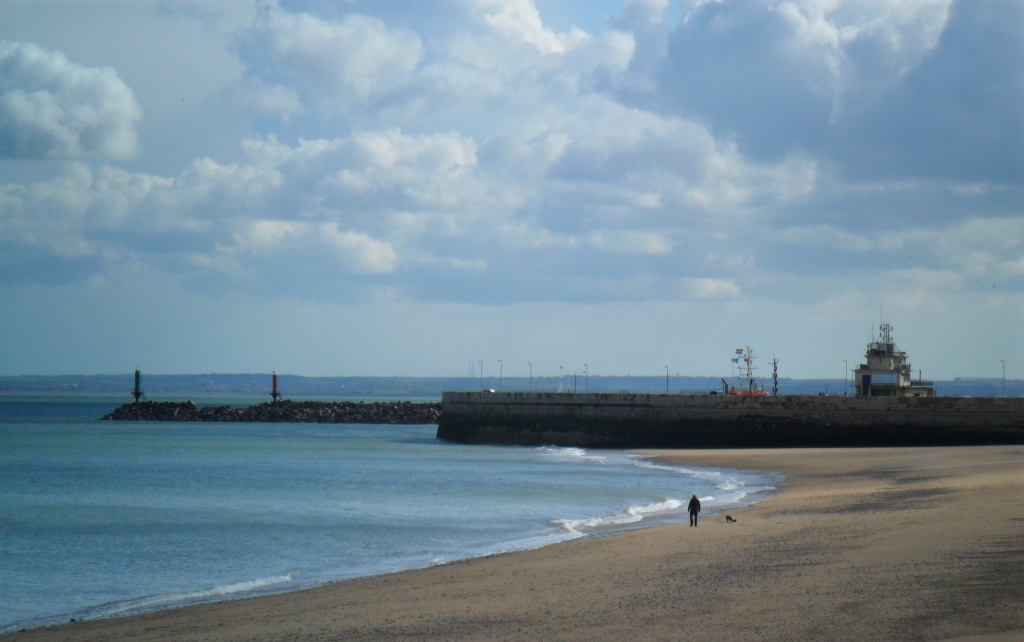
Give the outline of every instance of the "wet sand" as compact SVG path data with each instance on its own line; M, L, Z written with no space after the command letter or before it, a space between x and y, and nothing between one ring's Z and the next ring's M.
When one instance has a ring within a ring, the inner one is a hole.
M681 524L575 541L532 551L497 556L273 596L196 606L133 617L85 622L1 636L0 640L491 640L939 640L964 638L991 641L1024 639L1024 447L979 448L663 451L650 453L675 463L782 471L787 481L771 499L730 514L738 521L727 524L724 514L703 516L697 529Z

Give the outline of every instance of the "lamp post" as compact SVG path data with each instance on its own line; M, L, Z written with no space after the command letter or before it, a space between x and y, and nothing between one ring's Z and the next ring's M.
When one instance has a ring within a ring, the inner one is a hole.
M564 381L564 366L560 364L559 369L560 367L559 388L559 392L562 392L561 388L563 387Z
M666 395L669 394L669 368L666 364L665 368L666 372Z
M845 358L844 361L844 396L847 396L848 384L848 362Z
M478 361L478 362L480 369L480 390L483 391L483 370L482 361Z
M529 370L529 387L527 391L532 392L532 362L528 362Z
M588 364L584 364L585 368L585 392L589 393L589 368Z
M1005 397L1005 361L1004 359L1000 359L1002 366L1002 397Z
M499 365L499 385L498 392L502 392L503 365L503 364L502 360L498 359Z

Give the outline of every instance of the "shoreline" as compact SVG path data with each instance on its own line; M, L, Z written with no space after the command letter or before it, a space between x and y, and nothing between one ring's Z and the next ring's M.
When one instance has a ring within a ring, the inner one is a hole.
M60 627L68 624L128 618L222 602L276 596L316 589L335 584L426 569L431 567L519 553L576 540L610 536L641 529L686 523L685 496L675 502L666 501L629 505L617 512L595 513L590 517L550 518L550 533L520 533L503 542L467 550L461 554L451 552L435 557L434 561L415 561L409 566L389 564L379 570L353 576L335 576L313 573L300 573L301 578L292 579L293 571L278 569L266 572L279 575L251 580L230 580L211 587L204 587L172 594L143 593L138 597L107 602L101 605L85 606L76 611L36 617L34 621L12 622L0 629L0 635ZM666 479L665 492L674 487L673 480L681 477L712 486L699 491L703 502L706 496L715 498L713 506L705 500L705 512L723 513L734 512L771 496L784 477L779 473L764 471L748 471L727 467L711 467L711 477L699 467L670 466L674 470ZM655 456L617 450L613 453L633 462L626 467L647 468L649 464L656 468L668 467ZM591 451L582 457L606 460L605 451Z
M1024 553L1019 544L1024 533L1024 515L1019 500L1024 490L1024 447L995 447L689 451L637 451L673 464L783 472L786 481L767 499L730 513L739 521L727 525L724 515L707 516L696 530L684 524L658 526L394 574L344 581L292 592L185 607L120 618L103 619L6 634L0 640L194 639L225 640L436 638L459 640L494 639L621 639L627 635L649 639L955 639L1017 639L1024 630Z

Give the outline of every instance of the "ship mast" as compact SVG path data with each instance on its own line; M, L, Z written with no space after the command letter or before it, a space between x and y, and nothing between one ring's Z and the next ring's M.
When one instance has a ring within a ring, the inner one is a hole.
M757 369L753 364L754 360L754 353L750 346L736 350L736 356L733 360L734 362L741 361L743 365L740 365L741 381L741 388L745 388L748 393L754 392L754 384L755 380L753 372Z
M744 356L744 361L746 365L746 384L749 394L754 392L755 381L753 373L756 368L753 364L754 356L752 349L747 346Z

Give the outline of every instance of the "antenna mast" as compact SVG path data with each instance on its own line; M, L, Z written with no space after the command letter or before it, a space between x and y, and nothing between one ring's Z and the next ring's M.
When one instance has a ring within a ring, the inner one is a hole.
M772 374L773 382L773 390L772 395L777 397L778 391L777 385L778 379L778 375L777 368L778 362L777 358L773 358L773 376Z

